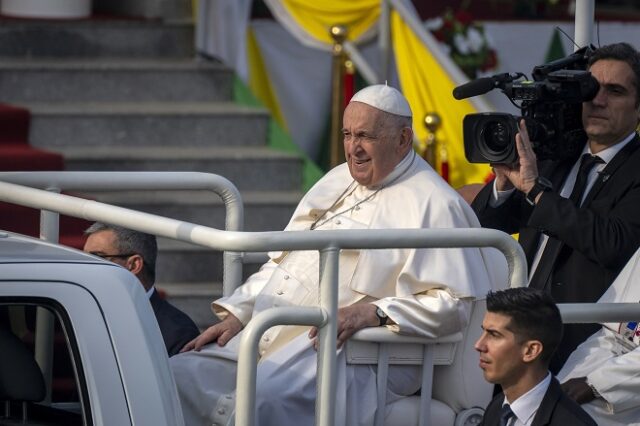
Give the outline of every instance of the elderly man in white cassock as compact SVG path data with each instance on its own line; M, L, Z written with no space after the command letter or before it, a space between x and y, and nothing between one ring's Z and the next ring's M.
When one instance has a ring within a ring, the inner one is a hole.
M385 326L397 333L433 337L458 332L467 325L473 298L484 296L495 282L506 283L506 264L493 249L389 249L385 250L341 250L339 270L338 357L338 390L336 394L336 425L371 425L376 409L376 369L369 365L346 365L343 343L355 332L366 327ZM331 230L352 229L480 227L469 205L412 149L412 115L408 101L395 89L382 84L365 88L354 95L344 113L343 128L346 162L327 173L301 200L285 230ZM313 306L318 304L319 258L317 251L270 253L270 260L231 295L212 302L212 310L222 321L209 328L183 348L183 353L173 357L171 361L187 425L232 424L238 346L243 327L258 313L275 306ZM313 349L317 330L294 326L278 326L268 330L260 340L257 385L257 418L260 425L312 425L314 421L317 352ZM420 383L420 366L394 366L389 370L388 403L416 392Z
M577 402L600 426L621 426L640 425L640 322L636 320L619 323L604 323L602 328L575 349L557 376L566 394ZM598 302L603 303L638 303L640 299L640 250L638 250Z

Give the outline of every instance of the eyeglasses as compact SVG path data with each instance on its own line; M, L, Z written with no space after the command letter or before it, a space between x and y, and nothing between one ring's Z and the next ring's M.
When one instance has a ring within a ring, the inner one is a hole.
M118 254L106 254L99 252L90 252L92 255L106 259L115 258L128 258L138 253Z

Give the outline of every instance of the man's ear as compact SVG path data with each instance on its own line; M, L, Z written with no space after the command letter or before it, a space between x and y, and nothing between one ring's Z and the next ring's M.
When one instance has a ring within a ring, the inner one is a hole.
M523 343L522 358L524 362L529 363L534 361L540 357L542 353L543 349L543 343L537 340L530 340Z
M404 149L407 145L412 147L413 143L413 130L409 127L403 127L401 131L401 142L400 147Z
M140 273L144 266L144 260L142 256L138 254L133 255L127 259L127 269L135 275L137 275Z

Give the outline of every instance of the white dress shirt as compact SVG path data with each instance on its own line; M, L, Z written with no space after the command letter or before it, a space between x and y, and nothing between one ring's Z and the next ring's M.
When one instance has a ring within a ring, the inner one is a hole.
M635 130L620 142L596 153L604 162L596 164L589 172L585 189L581 201L581 205L584 200L597 179L597 177L620 150L630 142L636 135ZM584 153L592 154L588 142L583 149L579 158L573 166L563 184L559 193L563 198L569 198L575 184L580 164L580 159ZM493 191L493 197L490 198L489 203L490 207L497 207L504 203L516 189L514 188L504 191L498 191L494 180ZM542 234L532 265L529 272L529 280L533 276L546 246L549 237L545 234Z
M505 398L503 404L509 404L514 414L514 415L509 422L509 426L530 426L532 423L551 381L551 373L548 373L544 379L534 387L511 403Z

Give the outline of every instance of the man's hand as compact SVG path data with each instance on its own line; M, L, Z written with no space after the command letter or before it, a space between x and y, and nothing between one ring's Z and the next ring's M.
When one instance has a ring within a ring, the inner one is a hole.
M526 127L524 119L519 122L519 132L516 136L516 147L518 154L518 161L512 165L504 164L492 164L496 178L496 190L501 191L509 190L514 187L525 194L529 192L532 188L538 175L536 156L533 150Z
M228 341L242 330L243 325L239 319L230 313L229 313L227 317L222 321L208 328L197 337L185 345L180 351L181 353L192 350L200 351L203 346L209 343L217 342L220 347L224 346Z
M356 332L367 327L374 327L379 325L379 319L375 313L378 306L368 303L356 304L338 309L337 334L337 348L339 348ZM315 339L314 346L317 350L317 337L318 331L317 327L313 327L309 333L309 338Z
M580 377L571 379L561 385L562 390L572 399L579 404L587 403L595 399L595 397L591 388L587 382L586 377Z

